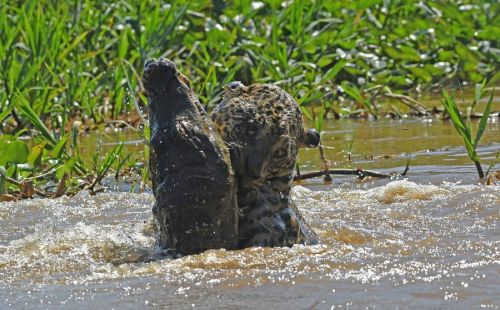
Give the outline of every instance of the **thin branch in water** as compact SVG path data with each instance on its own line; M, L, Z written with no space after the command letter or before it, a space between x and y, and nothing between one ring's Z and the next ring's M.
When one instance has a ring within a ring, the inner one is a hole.
M366 170L360 168L352 169L332 169L314 172L307 173L295 176L294 181L304 180L326 175L326 174L343 175L355 175L359 177L357 178L363 179L367 177L388 178L399 176L405 176L409 170L410 164L410 157L406 165L405 169L402 174L397 173L393 173L389 174L377 172L376 171Z
M318 146L318 147L320 154L321 160L323 161L324 169L324 182L327 183L331 183L333 180L328 171L329 171L329 161L325 158L322 144L320 143Z
M22 190L27 186L25 182L23 181L18 181L12 178L5 175L2 175L2 178L6 181L17 186ZM30 185L30 190L34 191L33 192L33 193L45 198L51 196L50 193L48 193L44 191L39 190L33 186L31 187Z
M406 175L409 170L411 158L411 153L406 164L405 169L403 172L402 174L401 172L401 176L406 176Z
M300 167L299 163L296 163L295 167L296 169L296 176L300 178L301 174L300 171Z
M417 112L422 115L427 115L431 114L423 104L422 104L418 101L408 96L400 94L390 93L383 93L385 94L381 94L381 96L399 100L399 101Z
M369 170L365 170L358 168L356 169L330 169L322 171L312 172L303 174L294 177L294 181L308 179L326 175L326 174L343 175L355 175L362 179L367 177L389 178L393 175L381 173Z
M112 123L114 123L121 124L132 130L138 134L139 134L145 145L149 146L149 142L142 131L137 128L133 126L129 123L123 120L113 120L109 122Z

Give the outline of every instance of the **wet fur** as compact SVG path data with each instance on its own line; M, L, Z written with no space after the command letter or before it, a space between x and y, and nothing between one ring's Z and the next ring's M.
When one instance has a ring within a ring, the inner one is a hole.
M316 146L319 142L319 135L314 131L304 130L301 110L291 96L276 86L268 84L258 84L247 87L240 83L230 83L231 88L226 88L224 100L214 111L212 115L216 130L192 90L186 77L179 73L171 61L162 59L146 63L143 80L150 104L151 148L150 169L156 203L152 211L159 227L159 245L181 254L194 254L213 248L243 248L251 246L291 246L296 243L311 244L317 243L317 238L313 230L306 223L290 197L290 191L298 148L306 146Z
M153 209L153 214L159 225L159 242L162 247L169 248L181 254L191 254L214 248L225 248L232 249L237 247L238 209L236 198L236 185L230 163L228 150L214 128L193 92L185 82L185 77L181 76L172 62L164 59L146 64L143 80L148 96L150 108L151 145L150 169L156 203Z
M291 96L276 85L266 84L256 84L247 87L237 82L232 82L226 87L223 100L213 111L211 117L217 129L230 148L232 165L238 181L238 204L240 209L239 232L239 247L258 246L290 246L296 243L313 244L319 242L314 232L306 223L290 197L290 191L298 149L305 146L314 147L319 144L319 135L313 130L304 130L302 114L299 106Z

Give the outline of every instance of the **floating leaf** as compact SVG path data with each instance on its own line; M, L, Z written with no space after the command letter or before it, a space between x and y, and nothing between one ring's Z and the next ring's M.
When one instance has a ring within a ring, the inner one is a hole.
M403 58L411 61L415 61L417 62L421 60L421 58L419 52L415 49L409 46L408 46L402 45L404 46L400 46L399 48L403 54Z
M423 68L417 67L410 67L409 70L417 77L425 81L425 82L429 82L432 80L432 76L428 71Z
M475 54L468 49L465 45L459 43L455 46L455 50L459 57L463 60L475 63L477 63L477 58Z

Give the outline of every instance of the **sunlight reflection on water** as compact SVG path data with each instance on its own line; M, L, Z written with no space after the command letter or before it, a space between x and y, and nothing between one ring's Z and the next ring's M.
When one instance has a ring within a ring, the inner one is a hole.
M0 306L56 308L79 308L98 307L135 308L143 306L180 308L205 307L294 309L299 308L369 308L390 306L404 308L500 308L500 244L498 223L500 218L500 185L486 186L478 183L477 176L451 126L439 122L399 121L366 122L340 121L326 124L324 137L327 158L333 161L333 167L348 165L342 141L354 135L353 154L354 166L386 172L402 171L410 151L413 157L408 179L376 179L358 182L351 177L334 177L333 185L324 185L320 178L301 183L293 188L293 198L307 220L320 236L321 245L286 248L253 248L237 251L211 250L201 254L172 259L155 246L156 231L151 212L153 197L150 192L140 194L124 192L129 186L119 182L107 192L92 196L85 192L52 200L36 199L0 204ZM483 159L491 160L499 149L498 123L491 123L478 152ZM302 170L316 170L320 164L316 150L305 150L300 155Z
M5 305L45 305L49 302L61 305L78 296L79 304L141 304L148 300L157 305L188 305L187 300L205 300L201 305L212 307L237 301L249 307L256 304L256 295L262 304L274 305L280 293L290 297L284 304L307 308L323 300L329 304L364 306L375 294L381 306L397 292L410 304L421 305L457 300L474 307L484 303L498 306L498 276L500 257L498 231L500 187L443 182L439 185L420 184L405 180L371 182L362 186L355 184L350 189L319 186L295 186L293 196L308 221L319 234L323 244L315 246L295 246L291 248L254 248L237 251L213 250L201 254L175 259L164 257L155 244L155 230L150 211L153 199L151 194L118 193L114 192L91 196L85 191L71 198L66 197L52 200L40 199L0 204L3 217L1 228L0 269L3 281L0 296ZM366 294L355 293L366 289Z

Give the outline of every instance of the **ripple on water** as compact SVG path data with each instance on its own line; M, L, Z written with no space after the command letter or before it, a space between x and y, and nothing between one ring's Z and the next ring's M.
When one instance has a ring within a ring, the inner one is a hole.
M342 283L354 290L367 283L389 288L410 284L420 288L423 283L468 283L459 290L453 285L456 295L450 295L452 299L465 298L464 290L470 290L469 283L483 278L484 270L498 270L500 256L497 224L499 217L499 186L463 185L445 182L440 185L419 184L405 180L400 180L367 189L351 188L331 188L319 191L301 186L294 187L292 196L308 221L319 234L323 244L312 246L297 245L292 248L253 248L236 251L211 250L201 254L172 259L155 247L155 229L150 210L153 202L152 194L106 193L91 197L86 191L70 198L27 200L15 203L0 203L0 212L3 216L0 226L0 273L3 280L0 286L14 288L29 284L52 286L63 283L86 287L91 283L120 283L134 279L142 286L141 281L174 288L174 293L182 296L194 288L216 288L221 291L280 284L293 285L300 283L322 289L326 283ZM405 294L418 298L432 298L432 294L447 295L443 292L419 292L411 290ZM490 287L499 283L492 281L482 285ZM469 280L464 282L464 274Z

